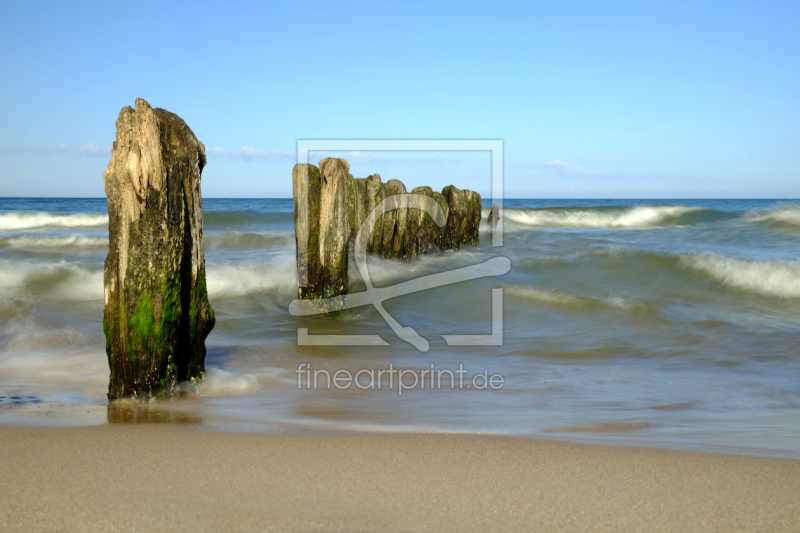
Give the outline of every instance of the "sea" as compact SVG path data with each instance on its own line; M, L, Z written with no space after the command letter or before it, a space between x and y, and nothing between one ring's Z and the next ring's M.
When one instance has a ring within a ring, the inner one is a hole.
M207 341L206 375L202 382L183 385L181 398L161 403L107 402L109 372L103 333L103 263L108 250L108 218L105 198L0 198L0 423L65 426L128 423L194 424L213 430L279 433L328 432L417 432L487 434L794 457L800 457L800 200L504 200L503 246L495 246L485 220L492 202L485 200L479 244L406 263L368 257L368 279L378 289L421 278L477 265L500 256L512 264L507 273L436 286L367 305L326 315L294 316L288 309L298 293L292 199L204 199L204 237L209 297L217 322ZM399 337L385 316L428 341L427 352ZM365 290L365 283L354 263L350 271L351 294ZM447 335L481 335L476 344L450 345ZM361 346L335 344L357 334L378 340Z

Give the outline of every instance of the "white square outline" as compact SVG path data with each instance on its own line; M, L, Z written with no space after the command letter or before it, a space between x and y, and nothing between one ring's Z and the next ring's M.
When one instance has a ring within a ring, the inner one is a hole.
M503 140L347 140L297 139L297 164L308 164L308 151L487 151L491 152L491 189L492 203L497 205L499 209L498 225L492 235L492 247L503 246ZM448 345L503 345L502 308L502 289L492 289L492 335L442 335ZM309 335L307 328L298 328L298 345L388 345L379 335ZM307 242L303 242L302 257L307 257ZM307 286L307 279L298 279L299 286Z

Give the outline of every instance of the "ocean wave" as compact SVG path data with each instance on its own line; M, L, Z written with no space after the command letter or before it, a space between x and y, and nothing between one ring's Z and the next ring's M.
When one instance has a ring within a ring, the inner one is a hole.
M9 298L22 296L54 300L104 301L103 271L101 267L94 268L78 263L63 261L48 263L33 263L25 261L0 260L0 298ZM268 294L294 296L297 287L296 268L294 264L294 254L280 254L265 263L252 262L232 264L206 263L208 291L210 298L237 297L258 294Z
M771 229L791 231L792 232L800 232L800 206L790 206L770 210L763 212L752 211L745 214L743 218L747 221L755 223Z
M721 256L712 254L680 256L680 264L684 266L704 273L722 284L737 289L769 296L773 296L781 298L800 298L800 261L791 262L781 261L753 261Z
M589 309L596 308L613 308L625 311L636 312L648 311L647 306L639 300L634 298L618 295L605 298L596 298L581 296L563 289L548 289L532 286L512 286L505 289L510 295L542 303L571 308Z
M46 311L44 313L31 306L17 306L15 316L8 317L6 322L0 327L0 345L5 353L9 351L21 351L59 349L67 347L90 346L96 346L102 342L102 332L69 324L56 320Z
M543 303L560 305L570 307L584 307L599 306L600 302L591 298L582 297L568 291L557 289L545 289L540 287L528 286L515 286L504 289L511 295Z
M294 232L272 233L245 233L234 231L221 234L206 234L204 238L204 244L207 249L243 249L264 248L273 246L294 245Z
M20 293L26 293L49 299L82 300L94 300L103 301L103 269L92 269L79 264L62 261L55 263L34 263L14 261L2 261L0 265L0 295L10 297Z
M107 237L91 237L77 234L67 236L49 237L37 237L21 236L9 237L0 239L0 248L7 247L24 249L41 248L107 248L109 241Z
M693 220L687 219L686 215L709 212L700 208L687 206L654 205L653 206L617 207L524 209L505 209L504 214L506 221L511 223L509 229L532 227L605 229L650 229L660 227L675 227L692 224Z
M294 262L282 257L275 264L250 263L231 265L207 264L207 282L209 297L214 298L237 297L258 294L268 294L292 296L296 294L297 282L296 268Z
M285 224L289 225L293 223L294 217L293 213L289 212L231 211L205 211L203 215L204 224L211 229L258 227L273 224Z
M107 215L94 214L80 214L60 215L44 212L35 213L19 212L9 212L11 213L0 214L0 231L5 231L28 230L50 228L76 228L83 227L88 228L107 227L109 219Z

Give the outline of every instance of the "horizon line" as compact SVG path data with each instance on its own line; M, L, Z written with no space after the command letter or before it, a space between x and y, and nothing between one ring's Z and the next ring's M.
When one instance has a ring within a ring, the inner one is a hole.
M778 201L785 200L795 200L800 201L800 197L761 197L749 196L727 197L714 197L710 196L696 197L660 197L656 196L626 197L573 197L551 196L542 196L538 197L503 197L502 200L774 200ZM74 199L78 200L99 199L107 199L107 196L0 196L0 200L13 199ZM294 198L290 196L263 197L259 196L245 197L234 197L208 196L201 199L228 200L291 200ZM482 200L494 200L494 198L488 197L481 197Z

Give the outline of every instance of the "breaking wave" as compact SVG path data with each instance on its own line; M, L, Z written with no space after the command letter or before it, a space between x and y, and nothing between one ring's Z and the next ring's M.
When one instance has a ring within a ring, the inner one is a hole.
M526 209L506 209L504 215L507 221L511 223L509 230L518 227L581 228L612 229L650 229L660 227L673 227L690 225L698 221L697 215L705 214L705 218L719 218L723 213L707 211L697 207L656 205L653 206L617 207Z
M770 229L789 231L795 233L800 233L800 206L791 206L771 210L764 212L749 212L744 217L747 221L756 223Z
M231 265L206 264L209 298L216 298L235 297L259 294L268 294L293 296L296 292L297 283L296 268L293 262L281 260L279 264L273 264L250 263Z
M702 255L682 256L679 262L684 266L700 271L727 286L737 289L769 296L775 296L781 298L800 298L800 261L791 262L781 261L752 261L709 254Z
M9 237L0 239L0 248L8 247L13 248L27 249L38 248L68 248L72 249L89 248L107 248L109 241L107 237L91 237L78 234L54 237L37 237L21 236Z
M102 268L91 269L81 265L64 261L53 263L33 263L13 261L1 261L0 266L0 295L8 297L23 293L48 299L81 300L96 300L103 303L103 272Z
M31 230L49 228L96 228L108 226L108 216L97 214L81 214L59 215L43 212L36 213L14 212L9 213L0 214L0 231Z

